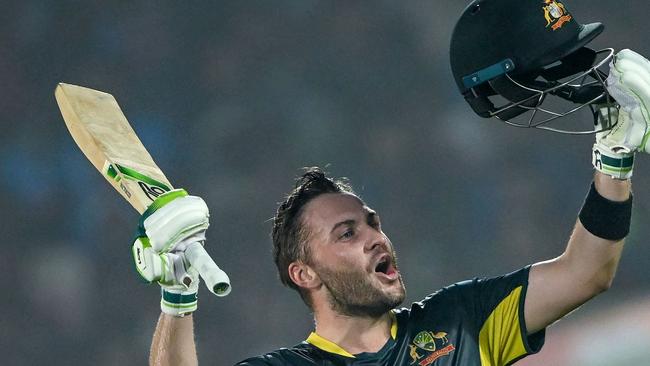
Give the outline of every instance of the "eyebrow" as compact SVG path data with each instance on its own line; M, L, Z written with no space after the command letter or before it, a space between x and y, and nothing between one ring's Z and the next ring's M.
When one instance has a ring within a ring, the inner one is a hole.
M352 219L348 219L337 223L335 224L330 233L332 233L338 228L341 226L353 226L356 224L356 220Z
M332 233L342 226L352 226L356 225L357 221L353 219L349 219L336 223L331 230L330 233ZM379 215L373 210L369 209L367 210L366 211L366 222L368 223L380 221Z
M376 211L372 210L368 210L367 212L366 219L369 221L374 221L379 220L379 216Z

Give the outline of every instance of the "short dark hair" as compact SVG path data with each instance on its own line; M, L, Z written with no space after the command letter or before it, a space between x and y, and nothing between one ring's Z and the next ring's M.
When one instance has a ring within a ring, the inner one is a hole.
M323 194L330 193L345 193L354 194L351 186L345 178L335 180L327 177L325 172L317 167L307 167L301 177L297 178L294 189L288 194L284 202L280 204L274 217L272 234L273 246L273 257L278 270L280 279L283 284L297 291L305 303L311 308L311 303L300 288L289 277L288 268L291 263L299 260L305 263L310 263L310 253L307 244L308 233L301 219L303 208L313 199Z

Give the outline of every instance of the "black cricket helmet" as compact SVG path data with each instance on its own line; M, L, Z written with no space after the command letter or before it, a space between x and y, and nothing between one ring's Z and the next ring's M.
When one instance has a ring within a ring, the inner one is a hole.
M473 0L463 12L456 24L451 38L450 59L453 76L461 93L474 111L481 117L495 117L513 126L544 129L564 133L579 134L594 133L593 128L586 130L568 130L549 126L550 122L586 107L596 116L594 105L613 102L605 87L606 73L599 69L606 67L614 52L613 48L595 51L584 46L603 31L604 27L601 23L579 24L562 0ZM564 107L559 111L550 109L547 105L557 106L557 101L546 104L548 98L561 100Z

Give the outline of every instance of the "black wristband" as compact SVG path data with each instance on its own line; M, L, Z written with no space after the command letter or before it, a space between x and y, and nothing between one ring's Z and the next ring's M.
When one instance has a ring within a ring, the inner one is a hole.
M604 239L616 241L621 240L627 236L630 227L632 208L632 193L626 201L619 202L612 201L601 196L596 190L594 183L592 182L591 187L579 215L579 219L585 229L594 235Z

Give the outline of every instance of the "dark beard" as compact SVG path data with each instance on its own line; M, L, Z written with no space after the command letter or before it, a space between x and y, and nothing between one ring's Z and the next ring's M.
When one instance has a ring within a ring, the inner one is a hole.
M379 317L402 303L405 297L405 292L401 277L398 279L402 288L402 292L394 295L385 294L371 284L365 272L355 270L351 271L335 271L325 268L318 268L317 271L323 283L329 292L329 301L332 309L340 314L348 316L369 316L375 318Z

